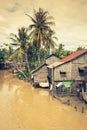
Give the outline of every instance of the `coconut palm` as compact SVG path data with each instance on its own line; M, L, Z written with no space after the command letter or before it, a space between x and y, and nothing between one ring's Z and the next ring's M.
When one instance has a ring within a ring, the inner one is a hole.
M64 50L64 44L60 43L58 49L60 51Z
M56 45L56 40L58 40L57 37L53 36L55 35L55 32L51 30L49 31L47 31L44 39L45 39L45 47L48 53L49 56L52 52L53 52Z
M76 50L76 51L81 50L87 49L85 47L79 46Z
M29 39L28 30L24 27L20 27L22 28L18 29L18 35L11 33L10 38L14 43L12 44L18 47L17 48L15 52L9 57L11 58L15 58L16 61L22 63L22 67L23 65L24 67L23 62L27 68L28 66L28 70L29 72L29 67L27 55L27 47Z
M38 53L39 51L42 47L44 43L44 37L46 34L46 32L51 30L50 26L54 24L54 22L53 21L49 21L53 18L50 16L48 16L48 11L45 11L41 8L40 7L38 11L34 10L34 17L31 17L30 15L26 14L26 15L30 17L31 21L32 19L33 24L30 25L29 28L31 31L30 35L31 39L32 42L37 41L36 44L36 45L38 49Z

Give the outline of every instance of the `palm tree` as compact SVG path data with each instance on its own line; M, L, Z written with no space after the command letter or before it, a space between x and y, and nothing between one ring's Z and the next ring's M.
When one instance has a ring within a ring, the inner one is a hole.
M27 54L27 47L29 39L28 30L24 27L20 27L22 28L18 29L18 35L11 33L10 39L14 42L13 45L17 46L17 48L15 52L9 57L11 58L15 58L17 62L20 62L23 67L24 65L23 64L24 62L26 68L27 66L28 70L29 71L28 57Z
M85 48L86 47L79 46L76 50L76 51L80 50L84 50Z
M58 49L60 51L64 50L64 44L60 43Z
M48 11L45 11L41 8L40 7L38 11L34 10L34 18L27 14L25 15L30 16L28 17L32 20L33 24L30 25L29 28L31 31L30 35L31 39L32 42L36 41L36 45L38 49L38 53L42 47L44 43L44 37L46 34L46 32L51 30L50 26L55 24L54 23L53 21L49 21L53 18L50 16L48 16Z
M64 54L65 50L64 48L64 44L60 43L62 44L59 44L59 45L55 52L55 55L59 57L60 58L64 58Z
M56 40L58 40L57 37L53 36L55 35L55 32L51 30L49 31L47 31L46 34L45 39L44 37L45 41L45 47L48 53L49 56L52 52L53 52L56 45Z

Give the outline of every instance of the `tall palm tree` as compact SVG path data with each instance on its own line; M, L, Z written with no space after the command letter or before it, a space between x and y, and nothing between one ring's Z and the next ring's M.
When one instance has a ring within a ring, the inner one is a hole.
M58 51L60 51L64 50L64 44L60 43L58 49Z
M30 35L32 43L33 41L37 41L36 44L38 45L36 45L38 49L38 53L39 51L43 45L44 43L44 35L46 35L46 32L51 30L50 26L55 24L54 23L53 21L49 21L53 18L50 16L48 16L48 11L45 11L41 8L40 7L38 11L34 10L34 17L31 17L30 15L26 14L26 15L30 17L31 21L32 19L33 24L30 25L29 28L31 31Z
M56 45L56 40L58 40L57 37L53 36L55 35L55 32L51 30L49 31L47 31L46 34L45 39L44 37L45 41L45 47L48 53L49 56L52 52L53 52Z
M18 29L18 34L17 35L12 33L11 32L10 39L14 42L13 45L16 45L18 47L16 51L15 51L13 55L10 56L12 57L16 57L17 59L15 60L19 61L19 59L21 63L25 63L25 66L28 67L28 72L29 70L28 58L27 53L27 47L29 39L28 30L24 27L20 27L22 28Z

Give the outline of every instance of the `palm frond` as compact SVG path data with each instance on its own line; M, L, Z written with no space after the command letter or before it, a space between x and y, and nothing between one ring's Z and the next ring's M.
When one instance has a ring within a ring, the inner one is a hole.
M13 42L17 43L17 40L11 37L10 38Z
M48 25L55 25L55 23L53 22L48 22L44 24Z
M18 55L19 47L14 53L9 56L9 60L17 59Z
M30 25L29 26L29 30L33 29L31 28L36 28L36 25L34 24Z
M28 14L24 14L27 15L32 21L32 22L36 23L36 20L29 15Z

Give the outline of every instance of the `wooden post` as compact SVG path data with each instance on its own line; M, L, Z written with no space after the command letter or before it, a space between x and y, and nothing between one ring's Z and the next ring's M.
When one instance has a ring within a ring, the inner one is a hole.
M54 67L53 65L52 72L52 96L55 97L54 84Z
M81 112L84 113L85 111L85 106L83 102Z

